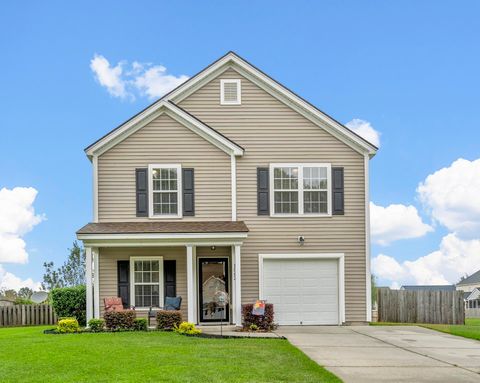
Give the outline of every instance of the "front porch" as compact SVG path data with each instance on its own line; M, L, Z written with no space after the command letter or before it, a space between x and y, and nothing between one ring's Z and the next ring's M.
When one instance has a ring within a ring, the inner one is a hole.
M146 316L150 307L163 307L165 296L182 296L181 308L183 319L198 324L213 324L221 322L241 326L241 246L249 231L242 222L181 222L149 222L145 223L113 223L89 224L77 232L78 239L82 240L86 251L87 319L103 317L105 297L120 296L127 307L134 306L139 316ZM229 305L224 309L214 302L213 296L216 291L227 291L230 301ZM142 232L132 232L131 225L135 225L135 229Z

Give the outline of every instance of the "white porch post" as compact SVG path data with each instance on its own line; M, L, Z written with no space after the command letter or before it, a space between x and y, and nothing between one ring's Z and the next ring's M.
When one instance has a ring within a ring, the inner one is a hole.
M98 248L92 248L93 263L94 275L94 284L93 288L94 298L94 318L100 318L100 305L99 282L99 253Z
M234 245L232 251L233 249L234 273L234 283L235 287L234 302L234 321L237 326L242 326L241 301L241 262L240 249L240 245Z
M92 247L85 247L86 257L86 318L87 322L93 318L93 307L92 274Z
M188 312L188 322L195 322L194 307L195 307L194 296L194 290L195 286L194 277L193 246L194 245L186 245L187 269L187 290Z

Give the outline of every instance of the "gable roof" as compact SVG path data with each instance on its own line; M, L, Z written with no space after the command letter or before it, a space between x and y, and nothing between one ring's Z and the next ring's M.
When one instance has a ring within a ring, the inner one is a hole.
M213 140L217 139L220 134L210 127L180 108L175 104L181 101L214 78L228 69L232 68L264 90L334 136L341 140L361 154L367 154L371 157L375 155L378 148L342 124L261 71L235 53L231 51L226 54L143 110L86 148L85 151L90 158L95 154L101 153L101 148L107 146L109 148L119 142L118 137L127 138L120 135L139 126L143 126L152 120L151 115L156 117L159 110L167 105L172 105L172 108L176 107L176 112L182 112L203 125L210 128L210 133L217 132L211 136ZM231 146L227 146L228 150L235 155L243 155L243 148L222 135L222 139L230 142ZM112 145L108 145L112 140L116 142Z
M457 287L458 286L473 284L480 284L480 270L477 271L466 278L457 283Z
M89 158L95 155L100 155L138 130L162 114L166 114L228 154L232 154L238 156L243 156L244 150L242 147L202 121L184 110L171 101L163 100L157 101L155 110L150 110L146 109L136 115L89 146L84 150Z
M480 298L480 289L476 288L471 291L472 292L464 293L464 300L468 300L467 301L471 300L475 300Z

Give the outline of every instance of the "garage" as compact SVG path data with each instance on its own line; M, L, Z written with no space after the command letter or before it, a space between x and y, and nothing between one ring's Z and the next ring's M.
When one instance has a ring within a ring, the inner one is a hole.
M337 325L343 321L343 255L339 255L330 257L322 256L303 258L285 255L279 256L265 255L260 257L260 267L261 295L268 303L274 303L275 321L281 325Z

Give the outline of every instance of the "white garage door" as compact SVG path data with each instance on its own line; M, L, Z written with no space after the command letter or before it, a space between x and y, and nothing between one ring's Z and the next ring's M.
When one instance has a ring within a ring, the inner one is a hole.
M338 324L339 320L338 298L339 294L338 283L338 259L274 259L264 258L263 263L263 298L274 304L275 322L281 325L305 325Z

